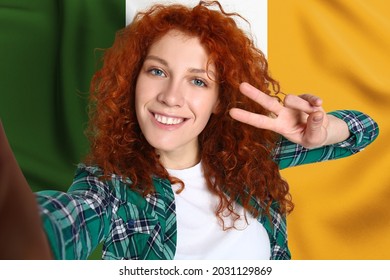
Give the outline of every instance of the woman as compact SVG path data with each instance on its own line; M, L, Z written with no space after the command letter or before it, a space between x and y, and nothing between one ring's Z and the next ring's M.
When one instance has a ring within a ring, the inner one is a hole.
M378 134L377 124L365 114L354 111L323 112L321 99L310 95L286 96L283 101L278 97L279 85L269 74L267 62L263 54L234 22L234 14L227 14L217 2L207 4L202 2L193 9L178 5L166 6L156 5L144 13L138 14L132 24L119 31L112 47L105 53L103 66L94 76L91 85L91 119L88 133L91 145L90 153L83 163L79 165L73 183L68 192L44 191L36 194L44 229L54 258L65 259L82 259L87 257L99 243L103 242L103 259L289 259L285 217L293 208L287 183L280 176L279 169L296 165L339 158L354 154L372 142ZM221 11L210 10L208 5L216 5Z

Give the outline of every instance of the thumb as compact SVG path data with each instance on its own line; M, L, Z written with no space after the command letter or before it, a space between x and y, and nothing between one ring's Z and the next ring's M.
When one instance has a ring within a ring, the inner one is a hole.
M318 111L309 115L307 122L307 125L310 130L316 130L321 128L323 123L324 117L324 113L320 111Z
M307 125L305 133L305 145L307 148L311 148L321 146L324 141L326 137L323 130L324 113L320 111L318 111L309 115L308 119L307 120Z

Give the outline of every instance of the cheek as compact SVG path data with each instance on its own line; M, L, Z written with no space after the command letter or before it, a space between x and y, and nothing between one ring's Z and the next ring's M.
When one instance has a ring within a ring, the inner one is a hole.
M156 98L159 91L158 90L160 86L159 84L154 82L149 79L146 78L142 75L140 75L137 81L135 92L135 105L139 107L152 100Z
M148 98L148 92L150 92L146 83L142 82L142 79L138 79L135 91L135 106L137 111L137 108L141 108Z
M134 102L135 108L135 112L139 123L139 119L142 113L142 109L145 103L144 96L145 98L144 94L141 94L144 92L143 89L137 86L135 92L135 98Z
M214 113L217 102L214 100L210 100L209 98L209 100L201 102L197 102L196 104L193 104L193 110L196 111L197 118L200 120L202 120L202 122L207 123L211 115Z

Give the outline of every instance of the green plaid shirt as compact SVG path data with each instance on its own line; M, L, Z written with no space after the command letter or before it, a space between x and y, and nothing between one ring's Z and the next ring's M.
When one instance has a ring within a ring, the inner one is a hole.
M103 243L102 259L173 259L175 255L177 232L174 195L169 181L162 179L154 178L155 193L143 197L130 189L127 185L132 182L114 174L108 181L101 181L97 178L103 173L99 168L79 164L73 183L68 192L52 191L43 191L36 193L45 230L55 258L60 259L86 259L99 243ZM351 133L351 137L345 141L337 144L309 150L282 138L274 152L274 158L281 168L345 157L360 151L377 137L379 131L376 123L367 115L354 111L337 111L330 113L346 121ZM267 230L271 244L271 259L291 259L287 241L286 217L276 212L277 206L276 202L271 209L270 217L266 215L259 215L258 220ZM261 210L262 204L255 202Z

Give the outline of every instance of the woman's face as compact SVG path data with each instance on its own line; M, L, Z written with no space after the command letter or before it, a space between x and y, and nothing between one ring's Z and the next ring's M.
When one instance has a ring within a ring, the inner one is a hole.
M205 127L218 102L218 86L216 82L216 71L212 63L207 70L208 54L196 37L190 37L178 31L172 30L152 45L142 67L137 80L135 100L137 118L141 129L148 142L156 149L162 163L166 168L181 169L190 167L199 162L199 156L198 137Z

